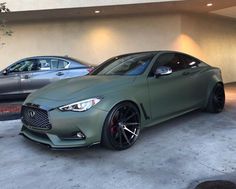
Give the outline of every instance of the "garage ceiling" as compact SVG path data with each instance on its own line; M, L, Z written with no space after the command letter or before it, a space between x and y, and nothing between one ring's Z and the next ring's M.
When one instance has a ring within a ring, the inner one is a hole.
M232 7L227 8L214 11L210 12L216 14L223 16L232 17L230 18L235 18L236 20L236 6Z
M164 2L154 3L132 4L127 5L107 6L89 7L77 8L55 9L46 10L30 11L23 11L7 13L3 13L0 16L4 18L9 21L25 21L32 20L55 19L70 18L93 17L111 16L126 15L149 14L169 12L173 13L174 12L184 12L199 13L210 14L214 13L223 16L228 16L236 19L236 0L184 0L182 1L178 1ZM93 12L98 9L100 12L98 15ZM214 6L206 6L207 3L212 3Z

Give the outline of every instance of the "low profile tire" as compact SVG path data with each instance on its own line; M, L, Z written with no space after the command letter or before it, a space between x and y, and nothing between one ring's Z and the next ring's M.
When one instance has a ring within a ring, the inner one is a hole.
M223 84L219 83L217 83L213 89L209 98L208 103L206 110L211 113L219 113L223 111L225 103L225 93Z
M108 115L104 124L102 136L102 143L104 146L114 150L124 150L132 146L136 141L139 135L140 129L140 114L138 109L133 103L129 102L125 102L117 105L110 111Z

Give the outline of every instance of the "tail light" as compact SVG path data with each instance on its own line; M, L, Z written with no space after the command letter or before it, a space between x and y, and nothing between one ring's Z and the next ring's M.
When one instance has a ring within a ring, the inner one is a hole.
M91 67L86 70L90 73L89 74L95 69L92 67Z

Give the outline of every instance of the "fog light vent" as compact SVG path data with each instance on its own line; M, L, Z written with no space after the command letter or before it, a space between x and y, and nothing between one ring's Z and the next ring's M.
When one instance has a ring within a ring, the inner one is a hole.
M84 140L86 137L83 133L82 131L75 131L77 132L73 132L73 133L62 136L59 137L63 140Z
M76 136L80 139L85 139L85 135L80 131L78 132L77 132Z

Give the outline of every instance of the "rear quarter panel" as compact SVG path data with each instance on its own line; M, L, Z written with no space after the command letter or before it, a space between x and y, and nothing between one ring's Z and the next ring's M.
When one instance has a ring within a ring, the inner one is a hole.
M64 78L62 79L66 78L70 78L82 76L87 75L89 72L87 68L75 68L71 69L67 69L63 71L66 73Z
M209 66L202 74L202 76L203 80L207 83L206 96L206 100L205 98L204 105L202 106L206 107L208 102L208 100L213 89L217 82L218 83L222 83L223 85L223 78L222 80L221 70L219 68L215 67L211 67Z

